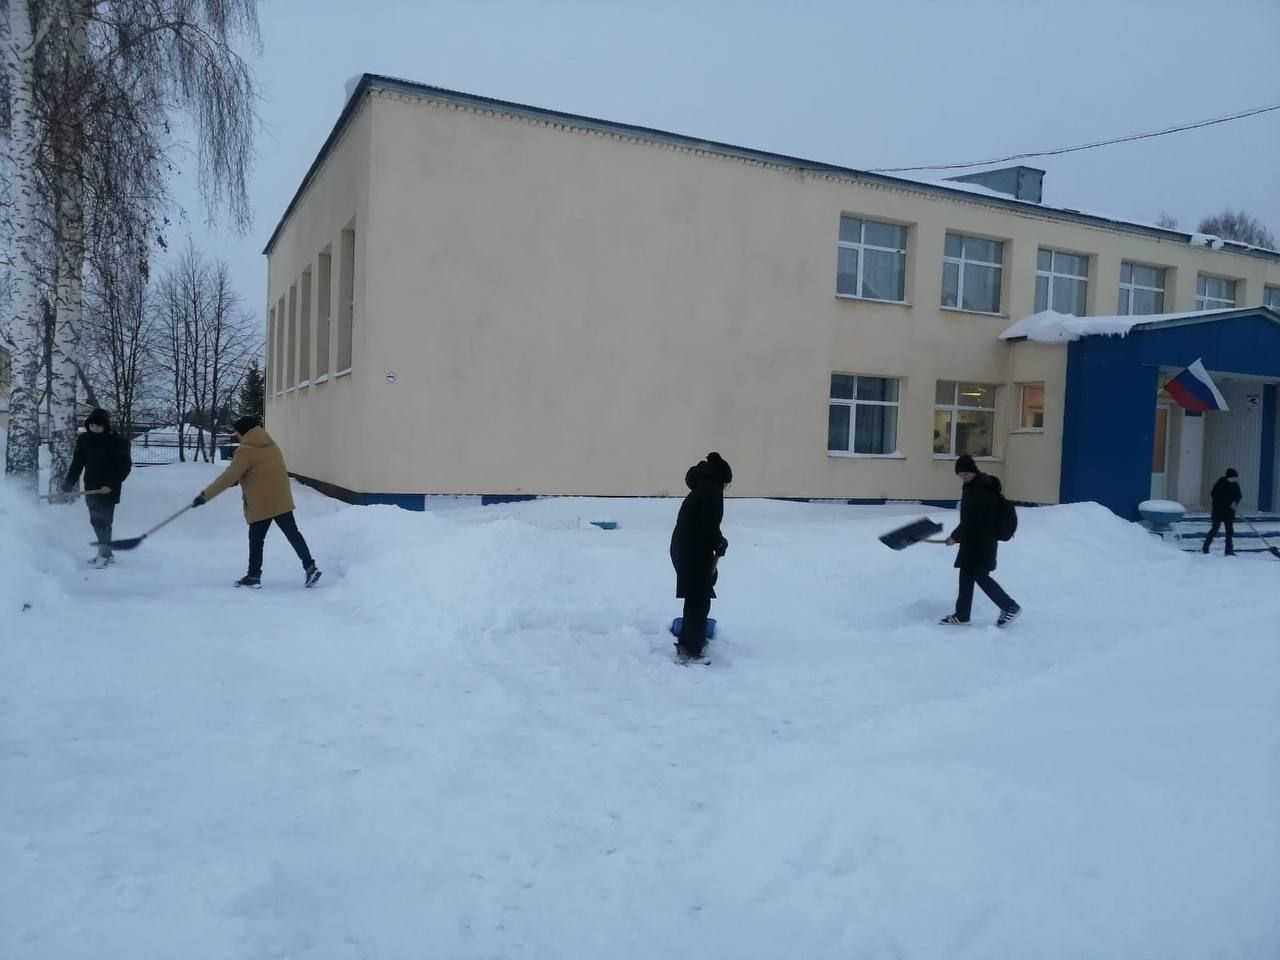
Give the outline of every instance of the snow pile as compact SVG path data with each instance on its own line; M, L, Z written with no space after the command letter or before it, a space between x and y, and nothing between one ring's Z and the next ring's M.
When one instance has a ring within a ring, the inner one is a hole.
M898 504L878 508L730 500L711 667L676 667L665 626L679 611L666 549L678 501L565 499L414 515L388 507L347 508L298 487L299 521L326 575L310 592L282 536L269 535L263 591L231 590L244 565L245 529L234 493L189 513L105 572L84 569L88 528L83 509L32 511L5 497L0 522L17 549L3 553L0 661L0 957L371 958L781 957L832 958L1144 957L1243 960L1280 953L1280 657L1275 560L1187 556L1093 504L1025 511L996 575L1027 611L1007 632L991 627L996 612L980 597L973 628L937 627L954 597L953 552L930 544L890 553L874 537L924 512L949 525L954 514ZM144 470L127 485L116 532L135 535L190 499L215 469L192 463ZM604 515L620 524L608 532L586 522Z
M1000 334L1000 340L1026 339L1036 342L1053 344L1069 342L1093 335L1112 335L1127 336L1134 328L1181 320L1210 318L1216 315L1237 312L1233 308L1225 309L1151 315L1076 316L1047 310L1031 315L1013 324Z

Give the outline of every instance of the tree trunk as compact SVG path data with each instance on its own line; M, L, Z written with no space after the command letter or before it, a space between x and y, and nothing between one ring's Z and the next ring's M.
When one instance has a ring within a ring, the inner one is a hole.
M76 409L77 366L83 313L83 275L85 260L84 213L84 181L81 174L82 156L81 118L79 109L59 119L54 139L58 178L58 252L57 311L51 346L50 367L50 445L51 467L49 494L57 492L71 462L78 432ZM73 6L71 27L67 47L69 81L78 87L86 62L88 19L90 12L83 1ZM49 503L58 502L52 495Z
M13 317L10 334L14 347L5 469L34 494L38 485L39 443L39 421L37 381L41 357L41 313L38 298L37 246L35 240L38 207L37 176L39 134L33 96L35 45L32 3L28 0L7 0L8 35L3 45L4 70L9 83L11 132L9 137L12 193L10 212L15 254L12 270Z

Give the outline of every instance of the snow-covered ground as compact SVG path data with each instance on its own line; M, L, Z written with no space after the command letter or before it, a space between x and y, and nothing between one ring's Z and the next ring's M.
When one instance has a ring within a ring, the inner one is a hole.
M677 501L559 501L414 515L391 508L348 508L298 488L300 523L326 573L318 590L301 590L301 571L279 532L270 534L263 591L232 590L244 564L245 532L235 492L183 517L105 572L86 569L90 533L82 506L35 511L0 487L0 956L10 960L357 958L1121 958L1251 960L1280 956L1280 563L1268 557L1189 557L1091 505L1027 511L997 574L1026 612L1007 632L989 626L996 612L980 597L970 629L935 626L953 600L952 553L924 544L895 555L874 538L911 509L730 501L711 667L675 666L665 625L679 611L665 549ZM216 468L189 464L135 470L117 519L116 536L135 535L190 500ZM622 525L607 533L586 523L604 514Z

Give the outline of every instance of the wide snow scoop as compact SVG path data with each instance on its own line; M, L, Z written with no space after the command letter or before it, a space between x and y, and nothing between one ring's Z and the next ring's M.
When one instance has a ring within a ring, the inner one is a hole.
M110 490L110 488L105 487L97 489L67 492L68 493L46 494L40 495L39 499L64 499L68 500L89 495L106 495Z
M179 517L193 507L189 504L138 537L111 541L104 545L115 551L134 549L150 536ZM96 542L93 546L104 546Z
M1273 546L1267 541L1253 524L1253 523L1246 518L1242 518L1246 524L1258 538L1272 555L1280 560L1280 547Z
M894 550L901 550L916 543L926 541L934 535L942 531L942 526L926 518L922 518L880 536L879 540L887 546Z

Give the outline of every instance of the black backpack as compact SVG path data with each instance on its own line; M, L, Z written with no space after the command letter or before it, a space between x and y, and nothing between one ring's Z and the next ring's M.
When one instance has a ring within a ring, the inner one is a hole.
M1011 540L1016 533L1018 521L1015 507L1013 502L1009 500L1001 493L998 498L998 507L996 521L996 532L998 540L1006 542Z

